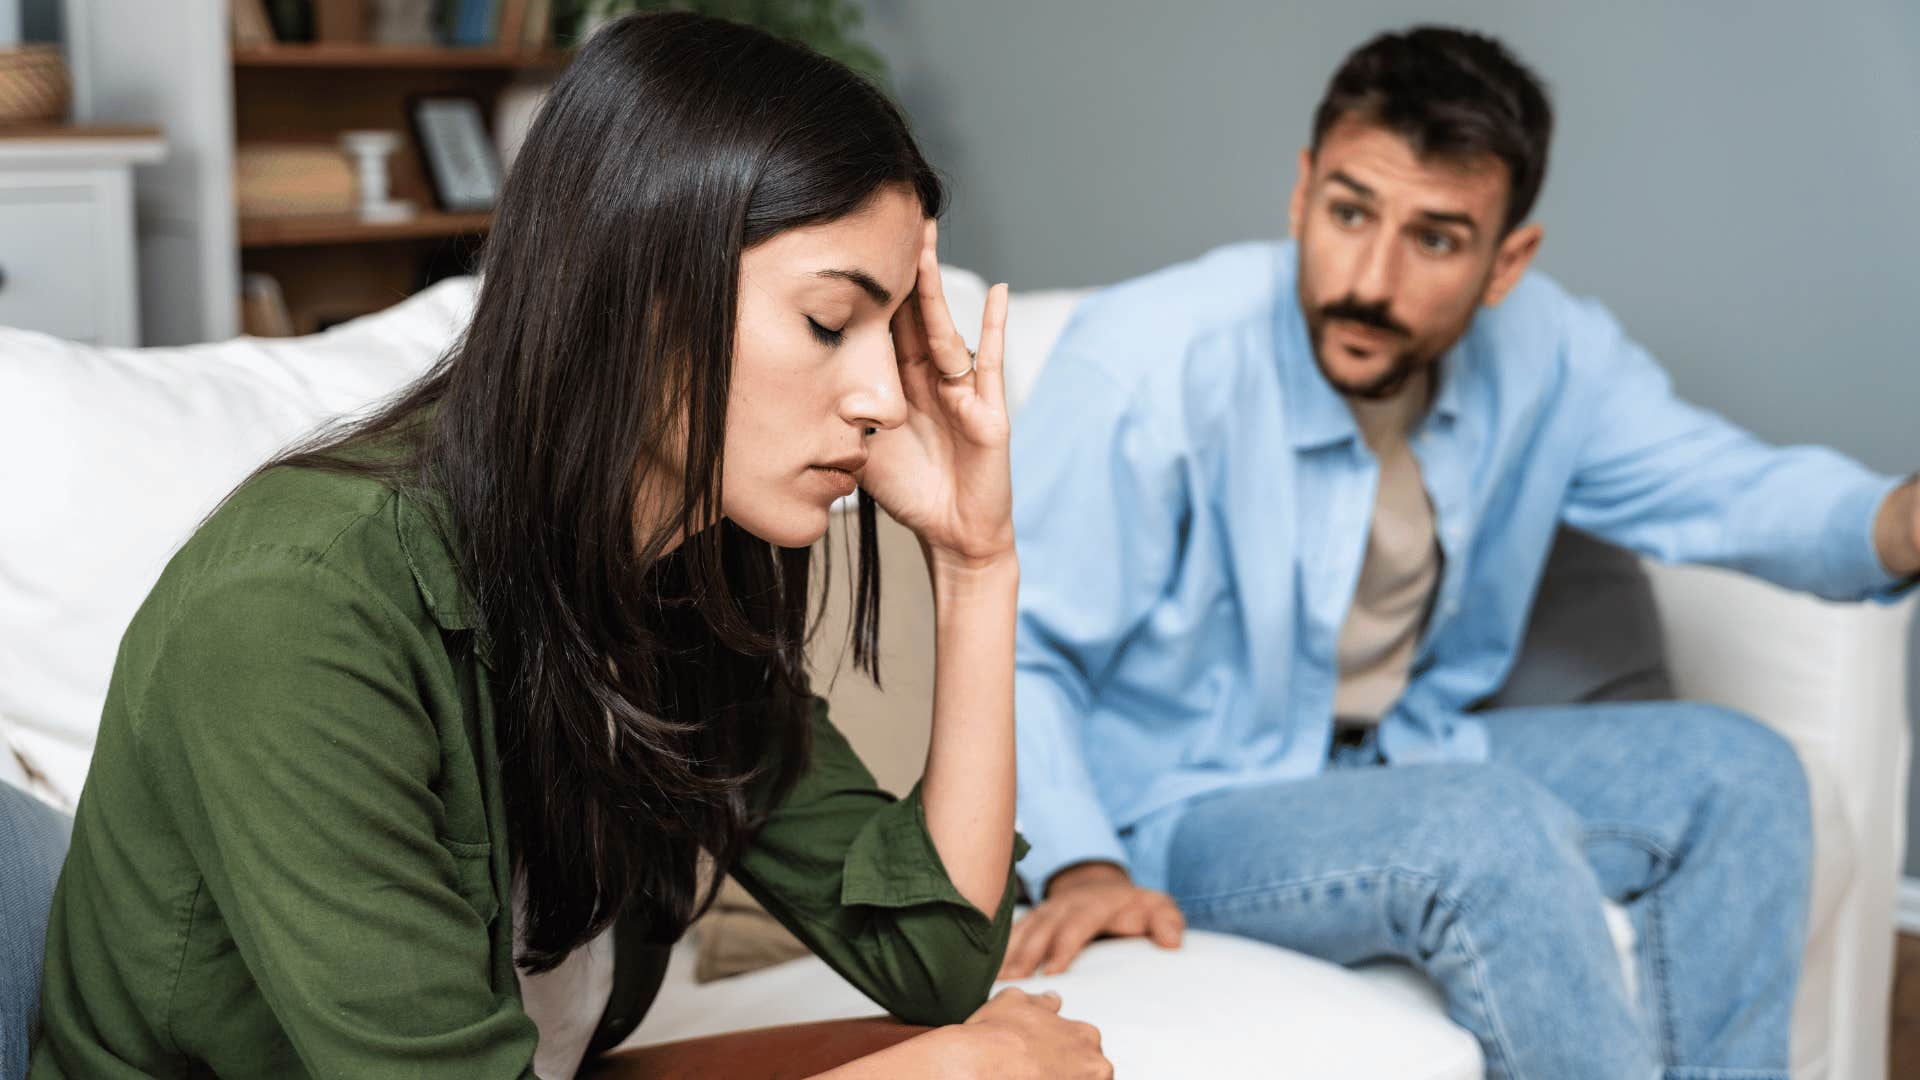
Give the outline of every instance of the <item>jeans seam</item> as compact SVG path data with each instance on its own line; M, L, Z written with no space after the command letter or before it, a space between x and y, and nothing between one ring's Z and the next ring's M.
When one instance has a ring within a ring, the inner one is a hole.
M1361 877L1396 872L1390 868L1356 868L1311 876L1236 888L1198 896L1180 896L1178 901L1183 908L1198 907L1253 895L1266 894L1335 882L1352 880Z
M1455 930L1463 950L1467 955L1489 1028L1489 1034L1494 1044L1493 1049L1501 1060L1504 1073L1513 1080L1522 1080L1514 1054L1485 978L1485 966L1474 944L1463 917L1469 910L1466 904L1453 898L1443 889L1435 889L1441 901L1457 909Z
M1644 929L1638 928L1636 952L1651 1033L1658 1042L1661 1060L1671 1061L1674 1055L1677 1024L1674 1018L1669 962L1664 940L1660 886L1666 882L1664 873L1658 880L1636 895L1630 903L1644 912ZM1679 855L1649 830L1615 824L1589 825L1583 832L1583 845L1597 839L1621 841L1641 848L1670 870L1680 862Z
M1674 1017L1668 956L1665 948L1661 898L1655 890L1644 895L1645 927L1642 950L1647 962L1644 966L1652 972L1648 980L1652 985L1648 998L1654 1014L1652 1018L1662 1061L1671 1061L1674 1057L1677 1024Z

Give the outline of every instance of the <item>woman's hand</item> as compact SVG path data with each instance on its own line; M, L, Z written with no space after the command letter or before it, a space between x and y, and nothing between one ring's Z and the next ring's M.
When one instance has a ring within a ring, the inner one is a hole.
M918 535L932 557L965 566L985 565L1013 555L1008 444L1010 432L1002 367L1007 297L1006 285L995 285L988 294L976 362L953 324L939 274L936 224L927 222L914 291L895 313L891 328L910 417L901 427L876 432L869 440L870 457L861 478L862 488L890 515ZM957 377L943 378L942 373L964 373Z
M994 996L957 1030L970 1043L962 1060L973 1068L963 1068L961 1075L999 1080L1106 1080L1114 1076L1113 1067L1101 1050L1101 1034L1093 1025L1060 1017L1061 997L1051 992L1035 995L1010 986Z
M808 1080L1084 1080L1110 1080L1115 1072L1101 1050L1099 1031L1092 1025L1060 1017L1060 995L1051 992L1034 995L1012 987L1002 990L962 1024L936 1028L813 1077ZM650 1050L624 1051L624 1055L647 1054Z

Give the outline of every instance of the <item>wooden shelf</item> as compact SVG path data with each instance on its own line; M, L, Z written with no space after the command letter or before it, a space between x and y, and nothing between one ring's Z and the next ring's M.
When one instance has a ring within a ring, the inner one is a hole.
M253 68L439 70L504 70L549 69L563 67L572 59L571 51L553 50L531 53L494 48L414 47L343 43L291 44L238 48L232 53L235 68Z
M487 213L451 213L423 211L408 219L392 222L367 222L355 216L297 216L244 218L240 220L240 246L244 249L333 245L435 238L484 235L489 229L491 215Z
M44 125L26 125L0 126L0 140L59 139L134 139L159 138L163 132L158 127L146 125L106 124L48 124Z

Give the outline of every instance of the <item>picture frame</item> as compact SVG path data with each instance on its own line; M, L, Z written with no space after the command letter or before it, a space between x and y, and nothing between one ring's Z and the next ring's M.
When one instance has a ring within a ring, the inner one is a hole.
M499 194L503 170L486 122L484 108L478 98L454 93L413 96L407 104L414 137L438 206L445 211L455 213L481 212L491 210Z

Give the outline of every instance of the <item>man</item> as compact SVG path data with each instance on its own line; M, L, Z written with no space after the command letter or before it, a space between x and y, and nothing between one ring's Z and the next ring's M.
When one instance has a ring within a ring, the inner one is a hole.
M1543 235L1527 218L1545 172L1552 112L1540 83L1495 40L1425 27L1374 39L1347 59L1321 102L1291 201L1292 244L1234 246L1091 297L1060 341L1014 438L1016 524L1024 573L1019 636L1020 826L1034 847L1020 869L1040 904L1016 930L1004 975L1061 969L1095 935L1144 935L1174 945L1184 923L1256 937L1342 963L1398 956L1437 982L1455 1019L1480 1039L1492 1077L1783 1077L1809 888L1810 830L1804 775L1790 747L1758 723L1715 707L1665 703L1468 712L1509 670L1552 537L1562 522L1658 558L1720 564L1833 598L1891 597L1920 567L1920 501L1915 489L1820 448L1775 449L1673 396L1664 373L1600 308L1527 271ZM1623 903L1638 930L1638 992L1630 994L1603 920L1603 897Z

